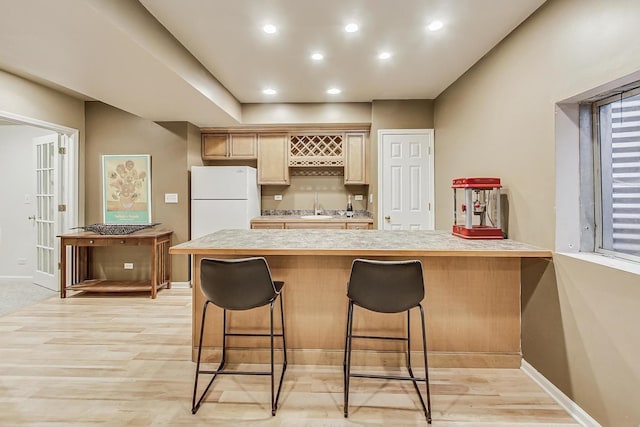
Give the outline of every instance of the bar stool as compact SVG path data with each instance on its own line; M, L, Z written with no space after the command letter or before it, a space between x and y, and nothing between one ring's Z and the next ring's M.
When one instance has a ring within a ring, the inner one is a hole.
M203 307L192 404L192 414L196 413L216 377L223 374L242 375L271 375L271 403L272 415L275 415L279 396L287 364L283 305L281 292L284 285L283 281L273 281L265 258L260 257L237 259L202 259L200 277L201 289L206 299ZM270 371L249 371L225 370L227 340L228 336L243 337L270 337ZM222 352L220 364L216 370L200 370L200 364L207 306L211 303L223 309L223 323ZM270 333L259 334L245 333L232 333L227 330L227 310L248 310L266 305L270 305ZM277 391L274 396L274 337L282 337L283 362L282 370ZM282 333L274 334L274 304L279 295ZM200 374L212 374L213 376L196 403L198 380Z
M424 288L422 266L420 260L400 261L381 261L357 259L352 262L350 277L347 287L348 307L345 346L344 361L344 418L348 417L348 410L350 378L356 377L395 380L408 380L412 381L420 400L428 423L431 424L431 407L428 372L426 335L424 311L421 302L424 297ZM376 375L351 372L351 363L352 339L369 339L407 341L406 360L409 376ZM352 334L353 324L353 311L354 305L379 313L396 313L407 312L407 337L356 335ZM415 377L411 366L410 309L418 307L421 315L423 350L425 373L425 377ZM417 382L424 382L426 387L426 406Z

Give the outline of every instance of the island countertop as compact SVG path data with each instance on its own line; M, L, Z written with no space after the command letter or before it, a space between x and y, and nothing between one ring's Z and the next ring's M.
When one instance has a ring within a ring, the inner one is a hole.
M501 240L470 240L457 237L446 231L432 231L340 230L257 230L223 230L171 247L170 254L237 255L315 255L383 255L414 256L454 256L531 257L544 258L553 256L549 250L507 239Z

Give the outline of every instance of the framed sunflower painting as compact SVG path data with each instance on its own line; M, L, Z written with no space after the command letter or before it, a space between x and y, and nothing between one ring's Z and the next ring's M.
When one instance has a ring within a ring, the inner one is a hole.
M150 155L102 155L103 196L103 220L105 224L151 224L151 170Z

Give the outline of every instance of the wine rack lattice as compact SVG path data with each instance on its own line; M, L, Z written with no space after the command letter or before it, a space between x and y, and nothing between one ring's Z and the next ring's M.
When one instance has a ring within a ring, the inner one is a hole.
M344 166L343 145L343 134L310 135L290 135L290 147L289 166L299 167L312 166L316 167L321 166Z

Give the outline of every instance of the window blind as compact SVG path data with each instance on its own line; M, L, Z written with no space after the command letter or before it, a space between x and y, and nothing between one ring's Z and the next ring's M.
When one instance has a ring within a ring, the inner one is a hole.
M622 97L617 101L611 103L609 108L605 109L609 111L610 117L600 117L610 122L610 149L606 147L601 147L602 172L603 233L610 231L610 236L603 236L603 248L634 255L640 255L640 94L626 98ZM606 212L610 212L610 220L605 219ZM610 200L610 207L605 206Z

